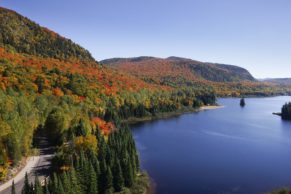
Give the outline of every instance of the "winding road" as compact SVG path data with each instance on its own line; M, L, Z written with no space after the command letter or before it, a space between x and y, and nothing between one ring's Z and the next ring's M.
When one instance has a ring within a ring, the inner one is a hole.
M39 179L41 183L49 174L49 170L51 162L52 157L53 159L54 153L54 148L50 146L48 141L46 137L42 136L35 138L37 139L39 152L40 152L38 156L29 157L25 166L14 178L0 185L0 194L11 194L11 188L13 180L14 180L15 184L16 193L19 194L21 193L22 188L24 184L25 174L28 173L29 180L30 182L34 182L36 175Z

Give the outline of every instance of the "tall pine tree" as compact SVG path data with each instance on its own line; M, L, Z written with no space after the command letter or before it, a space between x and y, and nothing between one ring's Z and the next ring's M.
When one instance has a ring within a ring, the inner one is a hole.
M119 160L116 157L115 161L113 173L114 174L113 181L113 185L116 192L120 192L124 186L124 180L120 164Z
M35 194L43 194L43 189L39 181L38 177L35 177L34 193Z
M94 194L98 194L98 183L96 174L94 169L91 163L90 164L89 170L90 172L89 180L90 178L89 184L90 182L88 192L86 193Z
M69 173L70 185L72 193L73 194L81 194L82 192L79 181L78 182L77 174L74 168L75 167L71 167L71 169Z
M26 173L25 175L24 186L22 190L22 194L31 194L32 189L30 184L29 183L28 174Z
M14 180L13 179L11 190L11 194L16 194L16 192Z

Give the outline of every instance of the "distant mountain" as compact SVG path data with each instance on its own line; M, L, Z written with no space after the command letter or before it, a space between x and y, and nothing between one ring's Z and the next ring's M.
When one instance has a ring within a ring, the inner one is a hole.
M268 78L266 79L261 79L260 81L271 83L282 85L289 85L287 86L291 85L291 78Z
M34 22L23 16L13 11L0 7L0 47L4 47L7 49L21 53L23 53L45 57L55 58L63 60L66 59L75 59L79 60L92 61L94 60L90 53L85 49L71 41L46 28L40 26Z
M247 70L237 66L221 64L213 63L207 63L184 58L174 57L170 57L165 59L152 57L138 57L134 58L119 58L107 59L100 62L122 71L127 72L131 74L139 77L149 82L154 82L161 83L167 85L188 85L194 82L202 81L223 82L257 81L255 79Z

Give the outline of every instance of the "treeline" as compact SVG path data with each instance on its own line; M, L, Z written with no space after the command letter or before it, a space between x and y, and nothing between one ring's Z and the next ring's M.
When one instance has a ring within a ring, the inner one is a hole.
M156 116L156 114L166 112L171 112L179 110L185 107L188 108L197 108L204 105L211 105L215 104L216 100L216 96L212 90L200 90L196 88L195 89L191 88L181 88L183 89L176 90L169 92L163 92L163 91L145 95L144 93L134 94L127 97L129 98L124 98L124 104L119 107L118 112L121 118L126 119L130 117L136 117L140 118L146 116ZM140 101L136 103L134 99L138 99L136 100Z
M283 105L281 113L282 119L287 120L291 120L291 102L288 102L290 103L285 103L287 104Z
M232 83L209 83L209 86L212 86L217 96L222 97L244 97L242 96L249 97L253 97L251 96L259 97L263 97L281 95L290 95L291 93L291 87L287 86L280 86L272 84L270 84L262 82L236 82Z

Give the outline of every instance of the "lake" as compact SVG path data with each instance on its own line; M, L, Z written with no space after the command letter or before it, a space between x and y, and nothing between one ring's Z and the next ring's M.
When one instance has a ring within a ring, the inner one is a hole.
M246 99L246 105L243 109L239 105L240 99L231 98L223 99L219 99L218 103L225 107L217 109L182 115L181 116L132 125L132 130L140 155L142 169L147 171L156 185L155 190L157 194L210 194L214 193L225 194L231 193L240 194L253 194L264 193L283 186L291 186L291 122L284 121L278 116L271 114L274 112L280 112L282 106L286 101L291 101L291 97L272 97L268 98L250 98Z

